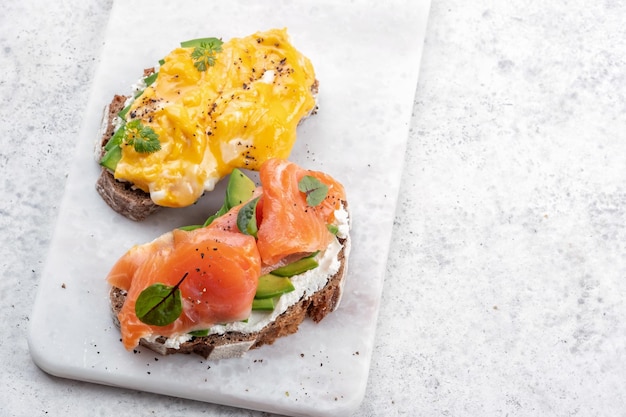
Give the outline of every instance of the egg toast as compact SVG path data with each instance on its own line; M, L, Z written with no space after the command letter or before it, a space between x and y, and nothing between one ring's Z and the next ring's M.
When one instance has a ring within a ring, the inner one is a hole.
M302 120L316 112L318 83L312 63L292 45L285 29L273 29L224 42L214 37L186 41L161 60L156 67L146 70L131 95L115 96L104 112L101 141L97 144L97 158L103 170L96 183L97 191L111 208L130 219L140 221L161 207L184 207L195 203L204 193L212 190L217 182L236 168L258 170L262 163L271 158L287 158L296 139L296 128Z

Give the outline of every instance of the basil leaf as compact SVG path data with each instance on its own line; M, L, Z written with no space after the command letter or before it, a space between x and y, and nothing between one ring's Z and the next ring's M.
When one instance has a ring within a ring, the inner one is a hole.
M178 288L180 283L173 287L159 283L153 284L142 291L136 301L135 308L135 314L141 321L148 325L163 326L171 324L179 317L182 312L182 297L181 292Z
M298 183L298 190L306 194L306 201L309 206L314 207L320 204L326 197L328 193L328 186L320 181L316 178L312 176L304 176Z
M256 208L260 197L256 197L241 207L238 213L237 220L237 226L241 232L245 234L254 236L256 239L258 230L256 220Z

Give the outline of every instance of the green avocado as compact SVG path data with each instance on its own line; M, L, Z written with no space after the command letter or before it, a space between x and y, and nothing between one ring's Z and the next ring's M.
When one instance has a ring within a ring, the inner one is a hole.
M275 297L294 290L296 290L289 278L276 276L270 273L271 274L266 274L259 277L257 290L256 292L255 299L265 299Z
M122 151L120 146L114 146L104 154L100 161L100 165L114 172L118 163L122 156Z
M202 226L205 227L212 223L217 218L225 214L233 207L247 201L251 198L256 187L255 183L240 170L236 168L231 173L227 184L224 202L221 208L213 215L208 218Z
M229 209L247 201L251 198L256 187L255 183L240 170L236 168L231 172L226 190L225 204Z
M256 297L253 301L252 306L252 310L257 311L270 311L274 310L275 305L275 301L274 298L256 299Z
M318 262L314 258L317 253L306 257L294 262L274 270L271 273L274 275L282 277L289 277L301 274L307 271L315 268L319 266Z

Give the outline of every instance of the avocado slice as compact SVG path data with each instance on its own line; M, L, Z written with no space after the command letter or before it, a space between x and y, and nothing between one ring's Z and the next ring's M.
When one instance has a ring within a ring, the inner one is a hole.
M189 332L190 335L196 337L200 337L207 336L209 333L209 329L204 329L202 330L198 330Z
M254 299L252 305L252 310L259 311L271 311L275 308L275 303L274 298L266 298L264 299Z
M193 39L181 42L180 43L181 47L186 48L194 47L198 47L205 43L221 42L221 40L217 38L213 37L206 37L208 38L203 38Z
M205 227L212 223L212 221L228 212L233 207L250 199L256 187L255 183L249 178L239 169L235 168L231 173L227 184L224 203L220 209L213 215L208 218L203 225Z
M307 271L315 268L320 265L314 258L317 252L309 256L279 268L272 271L271 270L271 274L276 275L280 277L289 277L301 274Z
M289 278L276 276L270 273L271 274L266 274L259 277L255 299L266 299L281 295L295 290L295 288Z
M115 146L108 150L105 154L100 161L100 165L112 171L115 171L117 164L120 160L122 156L122 151L120 146Z
M228 209L248 201L251 197L256 187L255 183L239 169L235 168L231 173L229 179L226 190L225 202L228 208Z

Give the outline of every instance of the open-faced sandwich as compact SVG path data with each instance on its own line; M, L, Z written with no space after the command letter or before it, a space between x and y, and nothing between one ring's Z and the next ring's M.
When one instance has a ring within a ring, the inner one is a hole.
M129 96L115 96L105 110L101 137L96 152L102 171L96 185L99 195L116 211L133 220L143 220L159 207L184 207L195 203L205 191L211 191L217 182L236 168L258 170L264 161L273 158L288 158L296 137L296 127L302 119L315 112L318 84L312 63L290 43L286 30L273 29L224 42L216 38L197 39L184 42L161 60L157 66L147 69Z
M318 322L339 305L350 248L350 220L344 187L331 176L321 172L308 170L284 159L269 159L260 166L258 186L241 171L236 168L230 176L223 207L202 225L185 227L171 231L149 243L133 247L116 262L107 278L112 287L110 295L114 321L120 328L124 347L131 350L140 344L162 354L181 353L196 353L211 359L238 357L250 349L272 343L279 337L296 332L300 323L308 316Z

